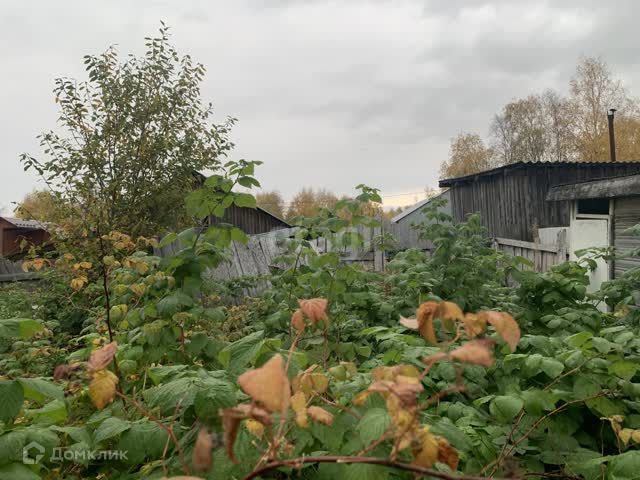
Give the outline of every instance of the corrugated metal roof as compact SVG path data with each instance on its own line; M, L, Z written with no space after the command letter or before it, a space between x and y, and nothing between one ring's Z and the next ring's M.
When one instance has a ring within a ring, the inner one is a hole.
M467 181L478 177L494 175L507 170L522 167L535 165L556 166L560 167L570 165L578 165L587 167L592 166L600 166L603 164L612 164L612 162L606 161L583 162L579 161L522 161L504 165L491 169L463 176L444 179L439 180L439 187L448 187L456 183ZM640 159L636 161L617 161L614 163L618 165L635 164L640 163Z
M13 217L8 217L4 216L0 218L1 218L19 228L41 229L46 230L46 225L43 223L36 220L26 220Z

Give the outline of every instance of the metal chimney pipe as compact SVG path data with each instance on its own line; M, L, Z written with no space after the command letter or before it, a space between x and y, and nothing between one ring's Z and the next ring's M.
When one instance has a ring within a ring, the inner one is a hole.
M614 117L616 109L612 108L607 115L608 119L609 138L610 148L610 162L616 162L616 148L615 144L614 121Z

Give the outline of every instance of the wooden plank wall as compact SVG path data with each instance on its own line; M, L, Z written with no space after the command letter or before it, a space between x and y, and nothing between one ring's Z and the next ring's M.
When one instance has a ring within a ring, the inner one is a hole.
M34 280L39 279L39 275L34 272L24 272L22 268L22 262L13 262L0 256L0 282L20 281L27 280Z
M628 253L640 250L640 236L626 231L630 228L640 224L640 197L625 197L614 199L613 234L613 245L623 253ZM636 268L640 267L640 257L636 256L626 256L628 257L615 259L613 270L614 278L618 278L627 271Z
M209 219L210 224L227 223L238 227L249 235L265 233L272 231L289 227L289 225L283 221L263 210L258 208L243 208L232 205L226 210L223 219L211 216Z
M533 242L538 228L568 226L570 219L570 203L566 201L546 201L546 195L550 187L562 184L603 178L640 172L640 163L529 163L507 167L489 175L479 175L472 178L454 182L451 186L451 202L454 221L461 222L471 213L480 213L483 224L487 227L489 236L514 239Z
M557 233L556 242L552 244L546 244L496 237L492 239L493 247L498 250L513 256L523 257L531 262L533 271L542 272L548 271L553 266L567 261L569 256L569 252L566 229Z

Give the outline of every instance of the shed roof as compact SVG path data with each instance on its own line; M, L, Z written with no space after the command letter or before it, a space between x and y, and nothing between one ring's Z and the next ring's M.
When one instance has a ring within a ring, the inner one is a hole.
M425 206L429 203L434 199L443 195L448 191L444 190L446 191L441 192L437 195L425 199L418 202L412 206L407 208L392 218L391 221L393 224L398 222L407 216Z
M45 224L39 221L35 220L27 220L21 219L14 217L0 216L1 219L3 219L18 228L39 229L46 230Z
M575 161L521 161L504 165L491 169L463 176L439 180L439 187L449 187L455 184L470 181L482 177L503 173L505 174L510 171L520 169L541 166L547 166L560 167L574 165L584 166L586 168L593 166L601 166L604 164L612 164L608 161L583 162ZM640 161L618 161L614 163L618 165L635 164Z
M606 198L640 195L640 174L632 174L604 179L581 182L559 185L551 187L546 196L546 201L559 201L581 199Z

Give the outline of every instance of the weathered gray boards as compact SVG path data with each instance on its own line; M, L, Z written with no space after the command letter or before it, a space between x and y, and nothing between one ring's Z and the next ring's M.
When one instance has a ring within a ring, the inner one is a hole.
M635 174L610 178L603 180L573 183L555 186L549 190L547 198L551 204L565 201L574 203L574 208L579 210L581 201L600 201L607 210L607 215L610 225L609 245L616 247L619 253L624 253L628 254L640 251L640 233L628 230L640 223L640 174ZM615 259L610 272L614 278L633 268L640 267L640 255L627 255Z
M568 200L549 202L545 199L551 187L563 184L603 179L640 172L640 162L595 163L557 162L519 162L476 174L457 178L441 180L440 187L450 187L452 213L455 221L463 221L467 215L476 212L480 213L484 224L488 229L490 236L533 242L538 228L568 226L570 221L570 204Z

